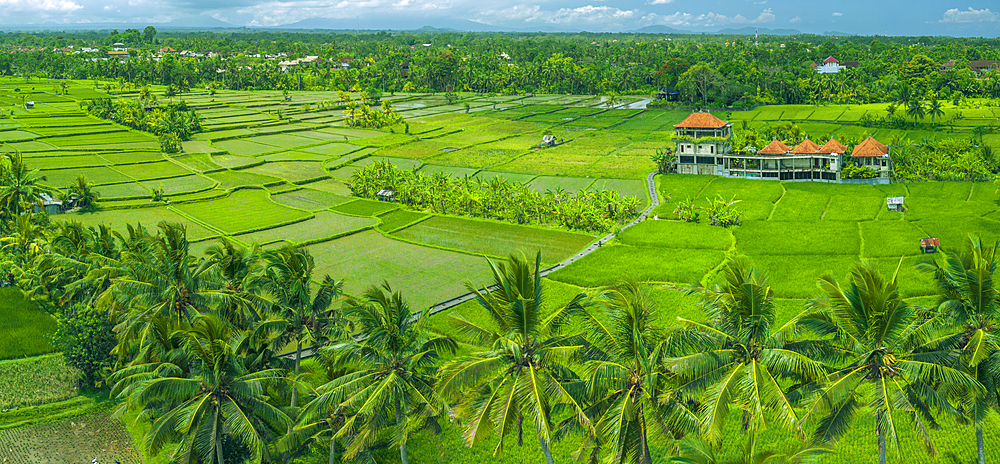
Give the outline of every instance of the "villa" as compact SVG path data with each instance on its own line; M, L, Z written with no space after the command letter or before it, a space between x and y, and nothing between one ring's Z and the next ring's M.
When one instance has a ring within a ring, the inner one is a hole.
M838 60L831 56L823 60L822 65L817 65L816 63L812 63L810 67L814 67L817 73L824 74L833 74L838 73L842 70L846 69L846 66L840 64Z
M674 126L678 173L689 174L721 175L726 177L802 181L842 182L841 173L849 147L832 138L821 146L807 138L792 149L777 139L758 151L752 147L743 154L733 154L730 142L732 135L732 125L709 113L695 112ZM855 164L875 170L876 178L865 182L880 183L888 182L892 166L888 147L870 136L854 148L850 155Z
M729 154L731 149L730 142L732 135L732 124L728 123L709 113L696 112L691 114L681 122L675 125L676 154L678 158L678 172L684 174L696 174L723 175L724 157Z

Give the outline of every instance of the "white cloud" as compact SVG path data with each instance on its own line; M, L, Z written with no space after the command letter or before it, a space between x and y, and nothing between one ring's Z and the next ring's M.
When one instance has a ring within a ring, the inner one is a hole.
M640 12L636 10L623 10L615 7L590 5L574 8L563 8L553 11L542 10L539 5L516 5L509 8L497 10L481 10L473 20L482 23L492 25L517 21L538 24L580 25L590 27L598 27L603 30L618 27L631 26L631 21L638 17Z
M772 23L777 19L770 8L762 11L756 18L750 19L740 14L731 17L713 12L698 15L682 12L677 12L670 15L658 15L653 12L642 17L640 23L644 25L656 25L702 27L708 27L739 24L761 24Z
M802 21L801 17L797 16L789 20L790 23L797 23Z
M984 22L992 22L1000 20L1000 14L992 12L987 8L976 10L969 6L968 10L960 10L957 8L950 9L945 12L942 19L938 22L945 23L961 23Z
M843 13L839 12L835 12L831 14L833 15L831 16L838 17L843 16Z
M636 10L622 10L617 8L605 6L596 6L588 5L583 7L573 8L562 8L553 13L548 21L554 23L597 23L610 20L615 21L634 18L636 15Z
M672 0L653 0L647 3L651 5L668 4L673 2L673 0Z
M9 11L22 11L59 12L69 12L81 9L84 7L70 0L0 0L0 6Z

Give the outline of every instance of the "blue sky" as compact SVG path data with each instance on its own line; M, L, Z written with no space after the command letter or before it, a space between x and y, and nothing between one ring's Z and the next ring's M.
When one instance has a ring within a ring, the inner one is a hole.
M0 0L0 24L47 23L101 23L114 22L153 23L174 21L178 23L211 17L238 26L276 26L313 18L332 18L331 27L345 27L348 23L370 29L430 26L443 27L462 27L468 21L488 27L541 30L628 31L647 26L661 25L692 31L713 31L725 28L754 27L776 29L792 29L815 33L834 31L858 34L1000 36L1000 5L993 0L958 3L936 0L888 1L866 0L816 1L788 0L503 0L279 0Z

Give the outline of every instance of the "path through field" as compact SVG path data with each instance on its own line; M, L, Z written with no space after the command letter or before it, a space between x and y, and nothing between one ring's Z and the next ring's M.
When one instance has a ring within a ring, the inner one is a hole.
M541 276L543 277L572 263L579 260L592 253L615 238L620 232L645 220L652 211L661 204L657 192L654 178L657 172L651 172L646 177L648 192L651 201L649 206L634 220L621 228L618 232L605 235L578 253L561 262L541 271ZM475 297L474 293L468 292L437 304L431 307L429 314L433 315L447 310L471 300ZM311 357L316 354L314 348L305 348L302 354L303 358ZM498 289L494 284L486 287L489 292ZM284 357L291 357L295 353L285 353Z
M610 233L602 237L583 250L561 262L541 271L541 276L543 277L572 263L579 260L592 253L615 238L620 232L645 220L648 216L660 203L654 179L656 172L651 172L646 177L648 192L651 201L649 206L634 220L620 229L619 232ZM432 306L430 310L431 315L445 311L465 302L472 300L476 296L472 293L468 292ZM491 291L496 290L496 286L491 285L485 289Z

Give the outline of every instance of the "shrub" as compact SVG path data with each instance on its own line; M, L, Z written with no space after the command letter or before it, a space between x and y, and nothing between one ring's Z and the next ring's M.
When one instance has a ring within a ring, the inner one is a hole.
M869 179L877 177L877 173L871 168L864 166L859 166L849 163L847 163L841 171L841 175L843 179Z
M112 324L106 313L87 306L76 305L57 318L57 329L53 337L53 343L56 349L62 351L66 364L80 370L84 385L89 388L99 384L113 365L113 357L111 353L117 343Z
M674 211L678 218L682 219L687 222L698 222L699 216L699 209L691 199L687 197L684 201L678 202L677 206Z

